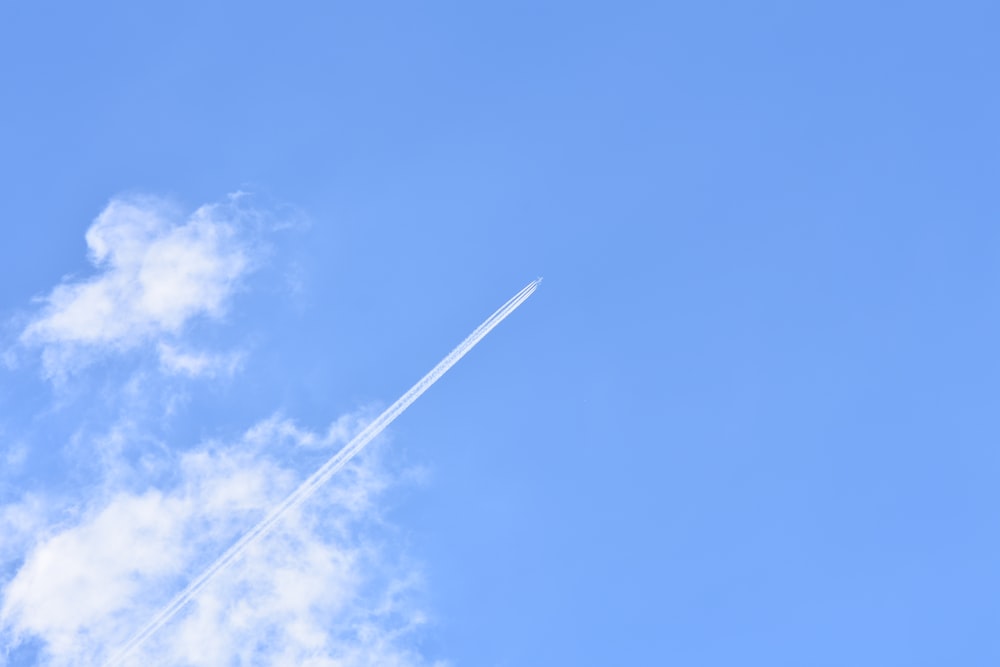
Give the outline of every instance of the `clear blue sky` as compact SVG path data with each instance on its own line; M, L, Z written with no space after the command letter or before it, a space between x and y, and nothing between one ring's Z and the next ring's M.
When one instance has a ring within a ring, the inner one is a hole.
M0 515L1 642L11 665L87 664L117 647L216 552L337 447L330 423L354 424L393 400L504 300L539 275L541 289L401 418L373 454L245 568L274 576L281 547L308 543L327 556L369 554L343 570L300 561L286 580L320 592L318 602L297 597L286 618L263 615L245 627L272 634L241 658L219 643L216 664L279 664L278 649L361 664L538 665L995 665L1000 659L1000 421L1000 197L998 5L989 2L215 3L38 3L0 7L1 314ZM163 631L163 664L202 664L181 649L207 601ZM240 624L239 572L214 594L220 637ZM104 316L82 301L74 319L56 319L87 285L118 290ZM139 293L134 258L179 257ZM360 617L390 638L384 656L366 643ZM399 581L407 581L405 601L369 617ZM216 263L178 287L194 255ZM327 516L345 498L363 498L343 511L349 532ZM226 483L248 499L207 502ZM167 546L114 559L147 538ZM287 637L292 617L320 634ZM325 608L344 589L346 607ZM107 535L126 536L106 552Z

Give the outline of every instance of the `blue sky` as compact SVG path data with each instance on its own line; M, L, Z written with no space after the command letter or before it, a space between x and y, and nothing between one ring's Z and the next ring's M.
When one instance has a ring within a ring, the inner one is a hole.
M996 664L1000 657L998 383L1000 104L995 3L329 3L170 3L157 8L101 1L84 5L6 3L0 10L0 175L3 179L0 302L0 653L11 666L99 664L257 519L528 281L544 275L543 286L331 483L156 634L134 665L833 665Z

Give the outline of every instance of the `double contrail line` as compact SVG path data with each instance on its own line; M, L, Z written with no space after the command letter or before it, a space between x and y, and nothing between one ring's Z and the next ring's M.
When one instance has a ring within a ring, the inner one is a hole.
M489 317L430 371L301 484L180 592L104 664L104 667L116 667L142 646L153 634L169 621L216 576L238 558L252 545L271 532L286 514L303 503L401 414L493 329L524 302L537 288L541 281L540 277L526 286Z

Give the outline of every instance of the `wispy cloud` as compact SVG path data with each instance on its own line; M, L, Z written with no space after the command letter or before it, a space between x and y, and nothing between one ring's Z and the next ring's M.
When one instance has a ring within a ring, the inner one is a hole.
M157 347L161 370L168 374L192 377L207 377L211 378L232 376L242 365L245 357L243 352L212 353L204 351L185 350L176 345L160 342Z
M25 326L20 338L22 344L42 347L44 366L49 376L59 376L75 368L91 354L106 349L126 350L156 339L179 334L187 322L197 316L220 317L243 276L253 267L252 251L241 235L238 212L233 201L202 206L186 217L172 204L153 197L113 198L85 234L90 258L98 274L82 280L70 280L56 287L43 300L42 311ZM200 362L174 358L176 367L198 367Z
M254 228L270 233L283 227L258 211L246 212L241 193L220 204L204 205L188 215L158 197L115 197L85 233L94 275L68 279L53 289L20 327L18 352L41 351L43 376L78 388L35 419L41 421L79 415L79 423L65 423L53 431L74 434L64 443L48 443L47 465L75 468L56 486L22 484L4 489L0 513L0 645L0 662L21 650L32 663L48 667L102 664L183 587L306 478L310 470L362 430L375 414L370 409L344 415L317 431L278 414L263 418L240 435L216 439L181 440L169 426L181 418L171 410L157 410L150 402L185 393L184 384L193 378L205 383L254 370L246 350L211 349L193 337L194 322L223 318L250 272L262 264ZM243 552L236 566L221 572L125 663L138 666L212 665L413 666L429 664L413 640L428 618L420 603L420 569L402 557L392 529L379 514L381 494L409 474L390 472L375 449L353 460L309 500L286 511L279 526ZM0 457L9 464L0 475L14 481L11 471L40 464L31 437L16 433ZM90 363L107 359L98 374Z
M0 506L0 533L3 537L0 541L0 563L4 563L23 555L26 551L48 526L54 513L46 499L36 493L25 493L19 500Z
M79 521L38 543L5 589L0 619L12 642L24 637L41 638L45 643L44 664L56 666L96 663L106 658L173 589L292 487L298 477L293 469L278 462L280 435L292 432L311 444L331 441L327 437L306 431L285 420L270 419L258 425L233 444L207 443L177 458L171 487L135 493L107 489L107 496L84 511ZM389 484L389 476L373 456L348 466L317 502L291 513L275 532L246 551L238 567L221 574L196 597L172 625L165 626L128 665L306 664L329 665L417 665L425 662L409 648L409 635L426 620L411 594L419 581L418 570L396 560L381 544L376 498Z

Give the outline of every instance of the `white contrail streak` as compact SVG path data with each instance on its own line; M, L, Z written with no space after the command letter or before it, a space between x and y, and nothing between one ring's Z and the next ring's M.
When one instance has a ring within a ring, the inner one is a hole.
M160 628L167 623L220 572L232 563L248 548L269 533L290 510L300 505L378 435L492 330L526 300L537 288L541 281L540 277L526 286L488 318L430 371L301 484L287 497L209 566L162 609L111 658L105 663L104 667L114 667L120 664L138 649Z

